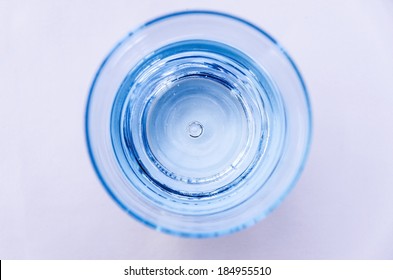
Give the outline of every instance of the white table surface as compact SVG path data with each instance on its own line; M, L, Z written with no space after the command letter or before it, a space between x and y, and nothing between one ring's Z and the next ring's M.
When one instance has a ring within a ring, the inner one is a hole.
M278 1L157 1L52 1L46 0L22 1L0 0L0 259L311 259L393 259L393 1L386 0ZM314 132L311 153L305 170L296 187L279 207L269 217L250 229L221 238L200 240L179 238L160 233L144 226L124 213L105 192L93 170L87 151L84 132L84 114L88 90L98 66L117 41L135 27L157 16L170 12L195 8L223 11L242 17L264 28L288 50L302 73L310 93L314 119Z

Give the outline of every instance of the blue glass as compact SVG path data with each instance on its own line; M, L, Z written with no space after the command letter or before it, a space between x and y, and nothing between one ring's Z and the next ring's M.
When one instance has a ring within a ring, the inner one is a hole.
M310 107L304 84L293 62L278 44L262 30L238 18L215 12L194 11L168 15L148 23L129 35L119 43L104 62L97 74L90 93L86 116L86 128L89 151L96 171L108 191L121 207L142 222L161 231L187 237L210 237L229 233L250 226L270 212L292 187L299 175L309 148L311 129Z

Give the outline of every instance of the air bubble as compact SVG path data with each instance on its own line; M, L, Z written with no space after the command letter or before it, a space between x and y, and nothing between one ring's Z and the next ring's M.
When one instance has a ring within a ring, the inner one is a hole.
M197 138L201 136L203 132L203 125L195 120L188 125L188 129L187 130L189 134L189 136L193 138Z

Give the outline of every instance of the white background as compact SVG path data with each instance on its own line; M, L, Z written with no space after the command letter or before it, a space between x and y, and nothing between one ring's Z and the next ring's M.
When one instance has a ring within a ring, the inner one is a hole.
M13 259L225 259L370 259L393 258L393 0L278 1L180 1L75 1L11 1L0 0L0 258ZM84 131L84 114L88 91L97 68L115 43L135 27L157 16L170 12L196 8L223 11L245 18L266 30L286 48L300 69L310 93L314 119L313 145L305 171L296 187L276 211L252 228L232 235L214 239L195 240L169 236L147 228L124 213L105 192L92 168L87 152Z

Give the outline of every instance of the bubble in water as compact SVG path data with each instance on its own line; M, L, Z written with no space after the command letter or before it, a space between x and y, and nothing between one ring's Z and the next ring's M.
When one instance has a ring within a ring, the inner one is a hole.
M193 138L197 138L202 135L203 131L203 127L202 124L196 121L192 121L188 126L188 130L189 136Z

